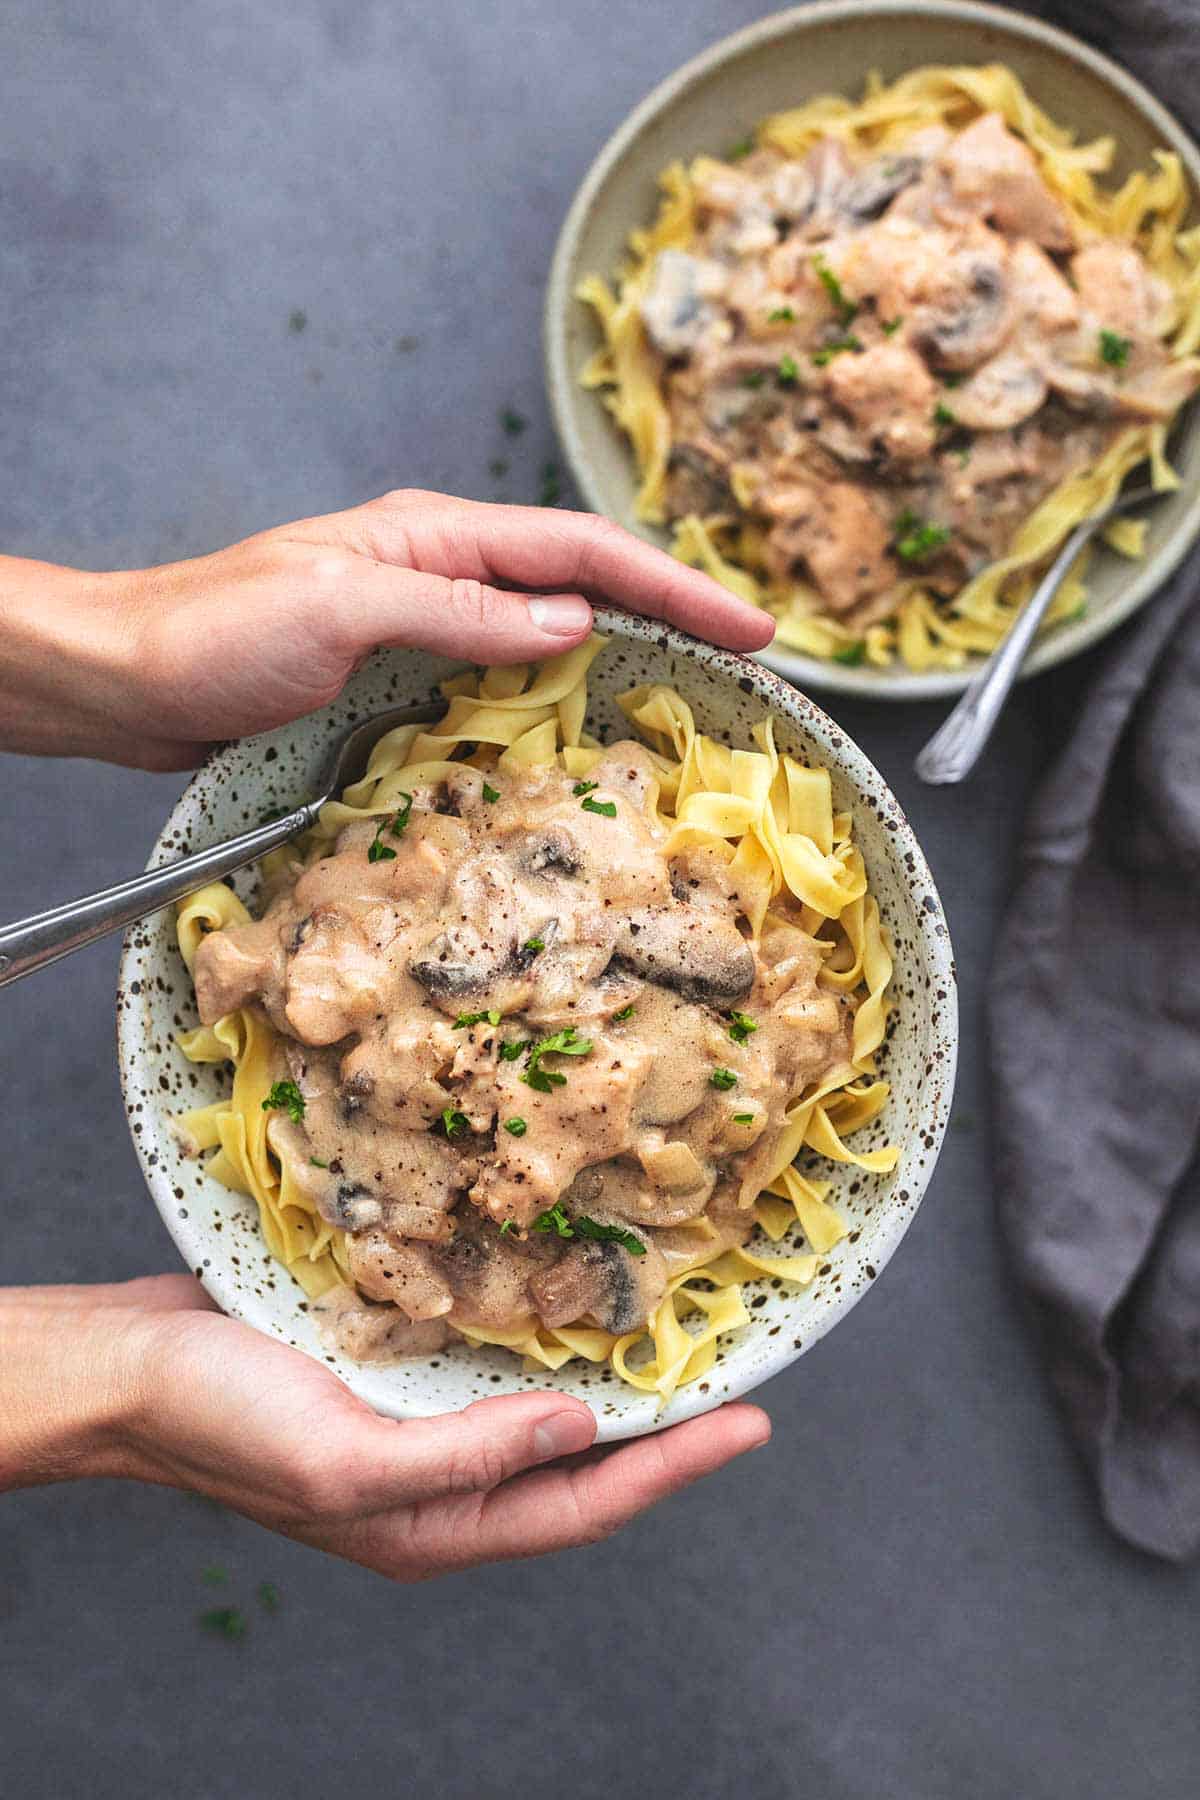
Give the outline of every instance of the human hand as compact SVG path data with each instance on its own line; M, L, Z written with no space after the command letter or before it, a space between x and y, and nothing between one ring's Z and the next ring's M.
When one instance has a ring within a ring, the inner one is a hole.
M599 1541L666 1496L768 1440L770 1423L756 1406L734 1404L602 1454L579 1457L592 1443L596 1421L583 1403L555 1391L532 1392L474 1402L461 1413L399 1423L374 1415L321 1363L219 1313L192 1277L158 1276L109 1287L0 1290L0 1489L89 1475L125 1476L204 1493L271 1529L403 1581L413 1581L491 1561L525 1557Z
M734 649L758 649L771 640L773 621L713 581L598 516L551 509L491 505L404 489L348 511L272 529L212 555L141 571L90 576L33 563L1 562L6 617L0 636L0 744L37 753L85 754L153 769L189 768L212 742L272 728L331 702L356 666L377 646L416 646L482 664L512 663L564 653L588 636L593 599L646 613Z

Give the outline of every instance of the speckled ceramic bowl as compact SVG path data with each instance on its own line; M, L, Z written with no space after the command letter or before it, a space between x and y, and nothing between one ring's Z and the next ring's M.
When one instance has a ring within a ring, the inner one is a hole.
M550 401L561 443L585 503L653 541L665 544L667 534L635 518L636 473L631 449L596 393L581 389L578 376L601 340L592 310L574 297L579 280L588 273L611 274L623 260L629 232L655 214L657 173L669 163L734 142L764 117L824 93L858 94L869 68L890 80L921 64L1006 62L1053 117L1086 139L1111 133L1116 142L1113 179L1151 165L1152 150L1163 146L1178 152L1194 192L1200 194L1200 150L1171 114L1124 70L1078 40L1030 16L967 0L820 0L815 4L780 11L722 40L672 74L639 104L603 147L580 187L559 235L545 305L545 366ZM1087 649L1153 596L1200 533L1200 410L1194 404L1178 429L1174 460L1183 484L1148 514L1147 555L1136 563L1099 548L1089 574L1089 614L1046 635L1028 657L1023 674L1035 674ZM778 644L765 651L763 660L800 685L887 699L924 699L960 692L979 665L976 658L966 670L916 673L897 663L884 670L820 661Z
M184 1259L225 1311L333 1365L351 1388L382 1413L402 1418L459 1408L476 1397L540 1384L560 1387L586 1400L598 1415L601 1441L636 1435L706 1410L770 1377L816 1342L867 1292L905 1233L932 1175L951 1105L957 1042L955 977L948 931L928 867L898 804L870 763L832 720L768 669L644 620L604 613L597 621L613 640L591 669L588 726L609 741L628 730L614 697L639 682L666 681L680 689L705 732L749 749L751 726L769 710L776 715L780 747L832 769L835 806L851 809L873 888L896 948L895 1011L883 1061L894 1090L887 1109L862 1140L903 1142L905 1153L895 1174L874 1177L854 1168L834 1170L838 1199L852 1226L807 1291L764 1280L746 1292L753 1322L724 1342L710 1376L680 1392L665 1411L612 1375L577 1361L556 1374L525 1375L518 1360L502 1350L459 1346L428 1360L371 1369L329 1357L320 1342L301 1290L264 1249L253 1204L225 1189L183 1154L170 1126L173 1113L217 1099L229 1079L220 1069L189 1064L175 1044L175 1034L197 1023L190 981L175 943L172 916L162 913L129 933L121 968L118 1007L119 1058L130 1126L150 1191ZM455 665L423 652L387 652L374 655L332 707L286 728L229 746L213 758L188 786L155 845L152 867L234 834L269 810L308 795L329 743L353 722L389 707L424 702ZM252 871L236 883L244 898L253 897Z

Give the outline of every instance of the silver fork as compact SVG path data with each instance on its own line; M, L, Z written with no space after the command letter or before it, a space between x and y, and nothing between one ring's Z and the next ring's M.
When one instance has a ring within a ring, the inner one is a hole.
M964 692L960 700L917 757L914 765L917 775L928 784L945 785L961 782L974 768L988 742L1040 624L1078 553L1113 516L1161 496L1161 492L1146 485L1119 493L1109 506L1082 521L1068 538L1010 630Z
M391 710L351 729L332 748L320 773L318 794L286 814L223 842L95 894L0 928L0 986L6 985L69 954L104 935L124 927L249 864L315 825L321 806L364 773L371 752L385 733L403 724L433 722L445 713L439 704Z

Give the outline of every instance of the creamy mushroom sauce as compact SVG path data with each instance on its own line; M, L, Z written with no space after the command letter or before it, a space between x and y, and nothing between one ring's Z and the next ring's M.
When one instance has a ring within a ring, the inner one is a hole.
M667 858L652 759L640 745L621 741L607 750L585 785L542 765L486 777L467 765L436 790L418 789L399 838L379 819L345 827L332 854L290 864L277 879L261 921L212 933L199 947L194 974L201 1017L207 1024L244 1005L260 1008L280 1036L278 1079L295 1081L304 1105L299 1120L273 1110L267 1140L327 1220L346 1231L353 1283L323 1304L337 1347L359 1359L433 1351L463 1326L505 1329L582 1322L623 1334L645 1323L673 1274L717 1246L744 1242L792 1098L849 1058L854 1001L821 985L824 947L777 900L774 925L752 939L721 859L701 847ZM617 1239L564 1238L535 1224L557 1204L568 1219L632 1235L641 1255ZM566 1031L565 1053L531 1054L529 1046ZM370 860L373 841L395 854Z
M948 597L1002 552L1038 502L1071 473L1095 463L1123 426L1170 417L1197 386L1194 370L1172 361L1162 339L1175 321L1172 292L1130 244L1097 236L1081 243L1068 210L1043 182L1030 149L991 112L955 134L940 125L918 131L896 152L854 161L838 141L822 140L800 161L761 148L737 162L703 161L694 173L699 225L689 250L664 249L655 260L641 310L648 337L661 354L674 443L666 493L669 516L750 513L763 534L763 557L772 576L808 579L830 613L857 627L889 615L899 583L916 574L933 593Z

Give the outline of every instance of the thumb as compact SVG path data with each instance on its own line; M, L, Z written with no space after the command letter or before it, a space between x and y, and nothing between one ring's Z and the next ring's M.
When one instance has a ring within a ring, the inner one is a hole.
M340 1456L334 1448L326 1466L337 1470L341 1492L336 1496L336 1511L353 1517L445 1496L488 1491L526 1469L587 1449L595 1437L596 1421L588 1406L568 1395L546 1392L493 1397L472 1403L461 1412L399 1423L371 1416L370 1422L360 1413Z
M344 634L339 648L353 660L376 646L414 647L482 663L507 664L563 654L585 640L592 628L592 608L579 593L558 593L532 596L495 587L472 578L453 578L364 560L353 586L329 623Z

